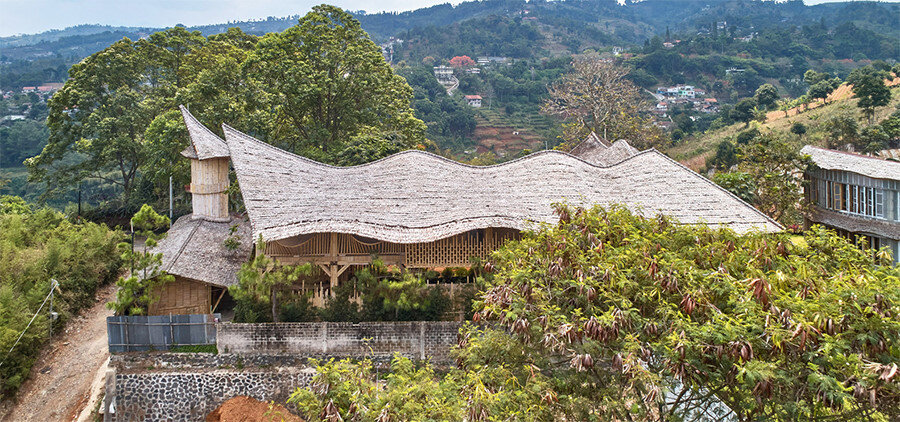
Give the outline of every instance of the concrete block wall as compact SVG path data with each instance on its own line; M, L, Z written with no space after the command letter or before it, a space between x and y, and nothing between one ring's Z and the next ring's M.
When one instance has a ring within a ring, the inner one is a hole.
M321 323L275 323L253 324L223 323L217 324L217 345L219 353L240 354L294 354L307 356L352 357L388 357L396 353L415 359L429 359L436 362L449 361L449 349L457 342L457 335L461 322L427 321L422 322L363 322L358 324L325 322Z

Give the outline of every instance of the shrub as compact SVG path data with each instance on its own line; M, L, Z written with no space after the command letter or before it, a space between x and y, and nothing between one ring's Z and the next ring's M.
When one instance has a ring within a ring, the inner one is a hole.
M60 317L52 326L56 329L79 311L93 304L97 288L112 281L118 276L122 262L115 245L125 237L120 231L111 230L104 225L86 222L70 222L59 212L45 208L34 210L18 197L0 197L0 361L0 396L14 393L27 376L38 352L49 336L48 307L44 306L38 316L11 353L7 353L49 292L51 277L59 281L59 291L55 296L53 309Z

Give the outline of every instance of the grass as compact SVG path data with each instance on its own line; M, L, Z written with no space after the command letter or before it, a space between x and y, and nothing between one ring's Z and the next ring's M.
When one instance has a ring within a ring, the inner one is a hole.
M664 150L667 155L695 170L705 167L705 162L715 154L716 147L723 141L734 137L740 132L754 128L763 133L786 133L790 134L789 129L796 121L808 126L808 133L797 141L806 144L821 144L824 140L824 134L816 129L821 123L839 115L848 114L861 117L861 113L856 106L857 100L853 98L830 103L799 114L770 121L765 123L753 122L747 128L743 123L739 123L690 137L678 144ZM891 88L892 100L888 106L877 108L875 116L875 122L881 121L895 111L900 104L900 87Z
M218 353L216 345L181 345L172 347L169 351L173 353L205 353L214 354L214 355Z

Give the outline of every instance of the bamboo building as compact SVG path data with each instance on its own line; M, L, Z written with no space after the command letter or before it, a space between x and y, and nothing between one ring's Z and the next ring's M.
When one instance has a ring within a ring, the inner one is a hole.
M569 153L543 150L515 160L491 166L471 166L418 150L404 151L367 164L349 167L330 166L287 152L223 124L225 139L221 139L181 107L192 145L181 154L191 160L192 214L180 218L160 245L167 271L176 276L171 295L162 295L153 313L179 313L183 310L215 309L215 293L237 282L235 272L251 253L263 253L286 264L313 263L325 273L320 283L303 287L315 291L314 303L321 303L333 288L350 278L354 268L370 265L374 257L405 269L469 267L474 259L485 259L504 242L541 223L555 223L554 202L580 206L623 204L636 213L648 216L663 214L685 224L705 224L728 227L738 232L781 230L777 223L727 191L656 150L638 151L623 140L610 143L593 134ZM246 219L227 214L228 161L235 172L246 210ZM233 229L240 233L241 246L227 252L221 245ZM253 241L262 237L265 250L251 252ZM211 295L182 293L207 288Z

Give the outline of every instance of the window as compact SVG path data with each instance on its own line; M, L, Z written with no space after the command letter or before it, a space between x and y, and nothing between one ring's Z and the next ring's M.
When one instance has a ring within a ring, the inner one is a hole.
M844 193L845 185L840 183L833 183L833 203L831 208L835 210L846 210L845 196Z
M811 196L814 202L825 208L837 211L841 211L864 216L879 218L885 218L885 190L874 188L828 181L815 180L812 185ZM900 220L900 196L899 192L889 192L888 195L894 195L898 199L894 201L897 208L895 219Z
M875 204L874 217L884 218L883 199L883 191L879 189L874 189L874 200Z

